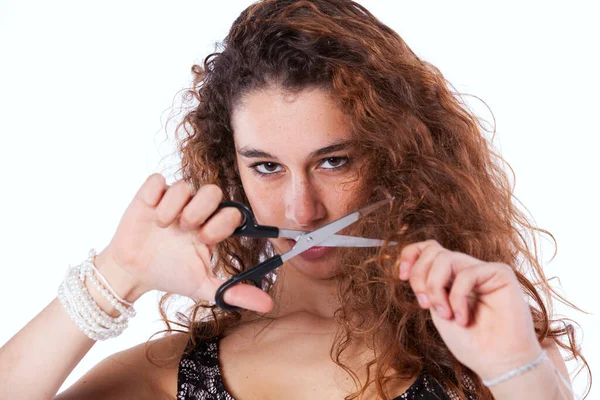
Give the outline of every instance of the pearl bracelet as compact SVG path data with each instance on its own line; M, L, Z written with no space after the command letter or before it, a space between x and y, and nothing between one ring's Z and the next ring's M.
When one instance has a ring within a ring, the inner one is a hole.
M128 327L128 320L136 315L133 304L122 299L114 290L96 268L93 263L95 252L93 248L89 253L88 259L76 266L69 266L65 278L58 290L58 298L61 304L71 319L79 328L84 333L92 340L105 340L119 335ZM117 317L112 317L102 310L90 295L85 283L86 278L121 314ZM99 277L104 285L99 282L95 275Z

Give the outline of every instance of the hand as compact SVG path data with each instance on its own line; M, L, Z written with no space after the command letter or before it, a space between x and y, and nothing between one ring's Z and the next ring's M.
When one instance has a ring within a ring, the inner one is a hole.
M407 245L402 251L400 258L400 279L409 281L421 307L430 310L433 322L448 348L457 359L484 379L492 379L533 360L541 354L541 347L536 337L530 310L525 300L515 273L510 266L501 263L485 262L465 254L447 250L434 240Z
M233 208L225 208L206 221L217 208L223 197L221 190L216 185L204 185L194 195L186 182L180 181L168 187L162 174L153 174L144 183L125 212L115 234L107 248L97 256L97 260L108 260L126 273L120 275L129 277L141 291L158 290L174 293L200 300L214 300L216 291L223 281L215 276L211 267L211 254L213 245L229 237L240 223L242 217L239 211ZM230 304L265 313L272 308L273 302L269 295L254 286L239 284L227 291L224 300Z

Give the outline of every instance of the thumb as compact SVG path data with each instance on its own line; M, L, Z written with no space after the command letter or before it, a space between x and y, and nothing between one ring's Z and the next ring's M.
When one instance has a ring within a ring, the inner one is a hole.
M227 304L262 313L266 313L274 307L274 303L271 297L264 291L252 285L242 283L238 283L225 291L223 299ZM218 288L226 281L218 278L210 279L210 298L214 301ZM196 299L206 299L206 290L209 289L205 287L198 290L193 298Z

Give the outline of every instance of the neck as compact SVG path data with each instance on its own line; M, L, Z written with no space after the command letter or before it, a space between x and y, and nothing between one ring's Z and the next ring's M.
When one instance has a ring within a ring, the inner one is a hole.
M283 265L279 270L273 288L273 296L276 304L274 309L265 316L272 318L278 318L297 313L308 313L318 317L331 319L340 305L338 294L338 279L334 278L328 279L317 279L309 277L301 273L290 265Z

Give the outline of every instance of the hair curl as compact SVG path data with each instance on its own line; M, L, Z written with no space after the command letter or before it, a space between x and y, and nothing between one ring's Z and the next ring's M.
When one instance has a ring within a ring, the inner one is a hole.
M365 254L364 250L346 251L341 258L344 283L339 290L341 308L335 314L343 330L331 350L332 359L354 377L358 390L347 398L361 398L368 386L375 383L378 396L387 399L384 389L387 379L417 375L424 367L430 375L464 400L469 394L485 400L493 398L478 376L456 360L439 336L428 312L419 308L407 283L398 280L398 256L403 244L432 238L448 249L463 252L481 260L503 262L513 267L530 304L538 341L551 338L572 357L583 361L591 379L589 368L577 345L572 324L566 319L551 319L553 296L575 308L551 288L538 260L535 234L548 232L533 226L515 204L511 183L503 169L507 165L482 134L481 126L436 67L418 58L399 36L358 3L341 0L266 0L250 6L236 19L219 52L208 55L202 66L193 65L194 82L184 102L194 105L176 129L180 143L182 177L196 189L208 183L219 185L228 199L248 204L235 164L235 151L230 116L235 105L248 93L271 85L293 92L312 86L329 91L347 116L358 148L367 149L368 161L362 173L369 186L359 198L365 201L380 199L383 193L397 197L393 207L377 227L377 234L401 244ZM167 294L161 299L160 308L169 333L172 322L186 329L192 342L219 334L240 320L240 314L223 312L208 304L196 303L189 316L178 313L179 322L170 321L166 315ZM273 251L266 240L230 238L218 245L214 253L214 270L232 274L251 267ZM357 337L378 345L378 354L367 366L367 382L362 384L354 373L339 360L343 350ZM263 285L268 292L272 287L272 278Z

